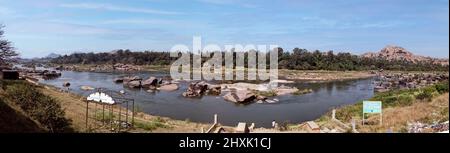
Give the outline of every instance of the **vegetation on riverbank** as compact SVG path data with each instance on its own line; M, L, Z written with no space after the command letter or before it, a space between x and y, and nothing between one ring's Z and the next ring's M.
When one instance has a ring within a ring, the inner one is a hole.
M206 129L211 124L190 122L186 122L182 120L176 120L169 118L165 117L155 116L142 112L140 106L135 104L135 109L136 113L135 118L135 124L134 128L126 132L137 133L146 133L150 132L157 133L163 132L174 133L196 133L200 132L202 127ZM89 131L85 128L85 118L86 104L84 101L85 97L76 94L64 92L60 92L57 88L46 86L42 88L39 88L41 92L47 95L56 99L61 105L64 109L67 117L73 120L73 126L75 130L81 132L85 132ZM89 114L95 114L101 111L99 106L96 111L93 103L92 106L89 106ZM97 129L90 132L112 132L108 129ZM98 115L93 115L98 119L97 123L102 121ZM129 122L131 119L131 115L129 115Z
M66 118L65 117L65 112L57 102L53 98L43 94L32 85L22 81L1 81L2 92L0 92L0 97L10 104L15 106L22 111L28 116L35 120L46 129L46 131L54 133L67 132L73 132L73 129L71 127L71 120Z
M356 124L360 132L386 132L388 129L401 132L407 132L407 123L418 121L422 123L431 124L435 122L441 122L448 121L448 99L449 85L448 81L437 83L437 84L422 88L405 90L394 90L386 92L378 93L368 100L383 101L383 125L378 125L378 115L370 115L366 116L367 125ZM350 123L352 119L357 123L361 123L362 119L362 102L359 102L353 105L344 106L336 109L336 118L346 123ZM323 124L327 123L331 118L331 112L330 112L315 121Z
M339 53L335 54L333 51L323 52L317 50L312 52L305 49L296 48L289 52L285 51L281 48L278 48L278 69L301 70L320 70L343 71L379 70L377 69L394 70L421 71L439 70L441 71L448 70L448 65L442 65L429 62L413 62L405 60L389 60L381 58L370 58L356 55L349 53ZM170 52L161 52L151 51L135 52L128 50L116 50L111 52L95 53L76 53L69 55L60 56L51 60L51 63L58 64L96 64L94 65L109 64L124 63L136 65L169 65L175 61L178 57L170 57ZM248 59L248 52L244 52L244 63L247 63ZM202 63L211 58L202 57ZM233 52L233 57L237 56L236 52ZM222 52L223 56L226 52ZM271 60L265 60L268 62Z
M2 81L0 83L0 107L3 113L13 114L16 116L8 116L8 118L0 118L1 121L5 120L5 123L18 123L16 124L9 124L0 128L4 132L8 131L21 133L24 132L112 132L105 128L85 129L85 119L86 103L83 101L84 97L70 93L62 92L53 87L45 86L36 86L24 81ZM137 111L135 117L135 127L126 132L137 132L141 133L154 132L178 132L183 133L200 132L202 128L206 129L211 125L207 124L197 123L171 119L164 117L154 116ZM100 107L95 110L93 103L89 108L89 113L94 114L93 117L98 119L89 124L101 124L103 118L100 119L97 113L101 111ZM10 111L11 108L7 104L13 104L17 110ZM105 115L105 122L113 116ZM25 113L25 118L21 116L21 112ZM129 116L129 121L131 120L131 116Z

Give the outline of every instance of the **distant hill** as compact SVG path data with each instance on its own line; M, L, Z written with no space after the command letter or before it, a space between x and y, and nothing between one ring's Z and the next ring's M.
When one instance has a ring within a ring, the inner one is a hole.
M43 58L57 58L61 56L60 54L52 53L51 53L45 57Z
M386 59L390 61L399 60L404 60L415 63L422 62L430 62L434 64L447 65L449 65L449 59L443 59L428 57L427 56L415 55L409 51L404 48L398 46L388 45L380 51L375 53L371 52L363 54L362 56L364 57L373 58L379 58Z

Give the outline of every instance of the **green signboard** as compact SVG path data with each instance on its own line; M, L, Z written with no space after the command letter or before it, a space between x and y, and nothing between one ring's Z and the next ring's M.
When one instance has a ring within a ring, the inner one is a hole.
M363 113L373 114L378 113L382 113L382 102L380 101L363 101Z

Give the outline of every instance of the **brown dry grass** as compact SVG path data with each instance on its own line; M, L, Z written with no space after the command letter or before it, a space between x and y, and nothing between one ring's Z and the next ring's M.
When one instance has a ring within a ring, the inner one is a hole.
M446 93L437 97L433 98L431 102L417 101L413 105L404 107L398 107L388 108L383 111L383 126L375 125L370 125L360 126L358 130L361 132L385 132L389 129L399 132L405 132L406 128L408 122L414 122L418 121L424 123L443 122L448 120L449 100L449 95L450 94ZM379 119L376 115L369 118L369 121L375 121Z

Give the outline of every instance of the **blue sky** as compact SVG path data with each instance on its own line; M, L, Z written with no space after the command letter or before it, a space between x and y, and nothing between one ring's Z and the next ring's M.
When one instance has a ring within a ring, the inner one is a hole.
M110 51L116 49L149 50L167 51L176 44L191 45L193 36L201 36L204 44L212 43L221 45L234 44L276 44L290 51L293 47L305 48L311 50L333 50L337 52L349 52L360 54L369 51L377 51L389 44L401 46L417 54L445 58L449 58L449 0L276 0L126 0L98 0L94 1L74 0L0 0L0 23L5 24L6 38L12 41L22 57L41 57L53 52L61 54L90 51Z

